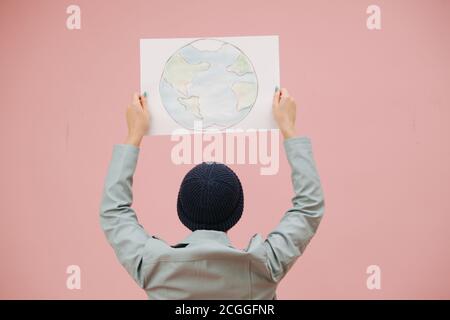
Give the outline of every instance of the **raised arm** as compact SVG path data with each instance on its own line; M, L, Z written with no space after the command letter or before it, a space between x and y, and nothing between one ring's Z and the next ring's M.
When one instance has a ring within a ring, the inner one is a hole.
M311 142L308 137L295 137L295 119L296 107L295 103L286 90L282 90L275 93L273 110L275 118L285 139L284 146L289 164L292 172L291 176L294 194L292 201L292 208L286 212L278 225L268 236L264 243L270 271L273 280L277 282L283 278L297 259L304 251L317 229L324 212L324 199L319 176L317 172L313 156Z
M146 105L146 99L135 94L133 102L127 109L127 119L129 131L125 144L118 144L114 146L111 160L105 182L100 209L100 220L101 226L109 242L113 248L120 262L137 283L142 287L143 281L140 268L141 268L144 247L149 237L143 228L139 223L135 212L131 207L133 198L132 191L132 184L139 153L139 146L143 136L148 129L148 111Z

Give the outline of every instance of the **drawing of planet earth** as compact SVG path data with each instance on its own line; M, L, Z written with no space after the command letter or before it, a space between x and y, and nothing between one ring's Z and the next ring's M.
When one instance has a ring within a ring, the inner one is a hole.
M253 107L257 98L258 90L258 83L256 73L250 60L240 49L230 43L213 39L201 39L192 42L180 48L166 62L159 86L160 94L163 106L174 121L185 128L190 129L198 128L200 122L203 130L214 129L224 129L237 124L247 116Z

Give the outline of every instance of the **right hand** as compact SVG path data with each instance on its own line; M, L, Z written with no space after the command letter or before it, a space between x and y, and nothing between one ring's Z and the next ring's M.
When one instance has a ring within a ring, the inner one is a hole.
M295 136L296 132L295 124L296 116L296 104L293 98L289 95L288 91L284 88L280 89L282 90L277 90L274 95L273 102L273 114L279 128L284 138L287 139Z

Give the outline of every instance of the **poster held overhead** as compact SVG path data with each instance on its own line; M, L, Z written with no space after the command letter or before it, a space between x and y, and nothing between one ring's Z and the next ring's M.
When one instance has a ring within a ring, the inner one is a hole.
M189 132L198 132L199 128L203 132L223 132L228 129L275 129L276 125L273 119L271 107L274 88L279 85L279 53L278 36L243 36L233 37L183 38L163 39L140 39L141 92L148 92L149 107L152 115L150 135L169 135L182 128Z

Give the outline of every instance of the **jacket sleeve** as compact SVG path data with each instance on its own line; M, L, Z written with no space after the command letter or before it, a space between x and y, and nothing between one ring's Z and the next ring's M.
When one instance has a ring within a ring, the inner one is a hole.
M324 212L324 198L319 176L316 169L313 157L311 142L308 137L303 136L288 139L284 141L284 146L291 169L291 176L294 193L292 200L292 208L287 211L276 228L269 234L264 242L264 248L267 259L267 263L272 279L276 282L280 281L286 274L297 259L304 251L317 229Z
M131 208L132 202L132 188L133 176L136 166L139 153L139 148L132 145L124 144L116 144L113 148L112 158L110 163L105 181L100 209L100 223L108 241L113 248L119 261L138 284L143 287L143 277L141 270L144 248L149 236L138 222L135 211Z

